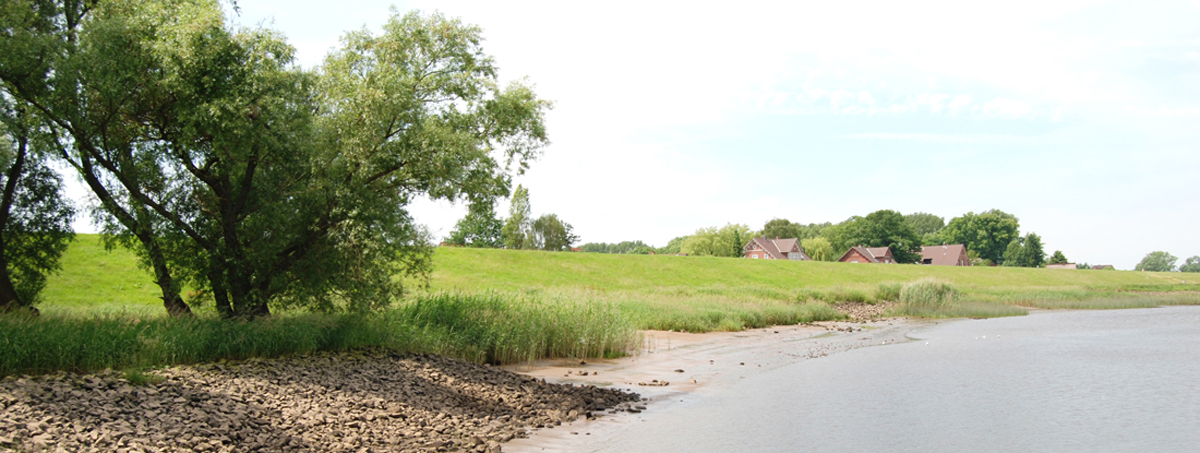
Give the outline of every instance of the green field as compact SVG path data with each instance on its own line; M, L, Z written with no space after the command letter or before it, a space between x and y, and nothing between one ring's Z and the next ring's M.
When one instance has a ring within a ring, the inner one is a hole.
M167 319L148 271L137 266L135 256L125 250L106 251L96 235L79 235L62 259L63 271L49 279L37 318L0 317L0 376L61 370L84 371L110 367L136 371L145 367L313 351L382 346L399 350L436 353L484 362L509 363L549 357L591 357L621 355L637 349L641 329L700 331L729 330L846 318L832 306L843 301L871 302L900 300L891 314L927 317L985 317L1023 315L1029 307L1091 309L1147 307L1175 304L1200 304L1199 274L974 267L970 268L752 260L727 258L569 253L455 248L438 248L429 288L414 289L391 309L370 315L297 313L275 310L277 317L252 322L219 320L210 306L196 308L196 319ZM927 294L955 294L953 299L919 300L920 288L942 288Z

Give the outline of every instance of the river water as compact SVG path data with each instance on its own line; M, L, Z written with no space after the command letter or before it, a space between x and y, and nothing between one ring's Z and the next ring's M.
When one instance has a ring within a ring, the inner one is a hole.
M909 342L863 348L779 367L741 380L723 391L675 405L635 423L583 440L576 445L580 451L611 452L737 452L828 451L832 452L985 451L1200 451L1200 306L1128 310L1039 312L1023 317L948 322L912 331Z

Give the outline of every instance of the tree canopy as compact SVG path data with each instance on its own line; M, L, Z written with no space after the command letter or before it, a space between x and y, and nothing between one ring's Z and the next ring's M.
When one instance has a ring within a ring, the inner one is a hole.
M748 226L740 224L728 224L719 228L715 227L701 228L692 235L687 237L681 244L681 253L696 256L743 257L743 248L753 237L753 233Z
M1070 262L1061 251L1056 250L1050 258L1047 264L1066 264Z
M1186 259L1184 264L1180 266L1178 270L1181 272L1200 272L1200 256L1193 256Z
M899 212L888 210L880 210L863 217L853 217L832 229L833 234L829 238L835 249L840 253L856 245L863 245L869 247L889 247L898 263L913 263L919 261L921 254L921 240Z
M839 256L828 239L821 237L815 237L801 240L801 246L809 257L816 261L833 261L838 260Z
M484 198L470 203L467 215L458 221L446 239L447 244L477 248L498 248L504 246L502 231L504 223L497 218L494 207L494 199Z
M1169 272L1175 270L1175 264L1178 258L1165 251L1154 251L1146 255L1137 265L1134 270L1141 271Z
M944 218L928 213L918 212L903 216L905 221L922 240L923 245L940 245L941 242L938 234L945 226Z
M1003 265L1014 267L1041 267L1046 263L1046 258L1040 236L1034 233L1030 233L1023 237L1013 239L1005 250Z
M945 242L955 244L964 244L968 251L980 258L985 259L995 264L1001 264L1004 260L1004 254L1011 242L1018 237L1019 227L1019 221L1016 216L994 209L978 214L971 212L952 219L940 233Z
M546 141L542 118L549 105L520 82L500 88L493 60L482 51L480 29L440 15L392 14L379 36L364 29L348 33L320 68L309 72L293 65L294 50L277 33L262 29L236 29L226 25L221 6L214 0L119 2L37 2L17 0L0 12L4 30L11 34L0 46L0 79L8 96L32 106L34 119L53 136L58 156L78 173L99 199L106 231L126 239L154 269L168 312L179 312L179 280L211 294L219 312L225 317L254 317L269 313L269 304L360 310L386 305L401 289L397 273L427 273L432 248L405 208L418 195L447 200L492 197L506 193L511 176L524 170Z

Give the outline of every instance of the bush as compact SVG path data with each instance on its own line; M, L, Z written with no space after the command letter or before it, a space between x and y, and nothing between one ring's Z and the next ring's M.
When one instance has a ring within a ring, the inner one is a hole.
M878 285L876 292L876 299L883 301L899 301L903 285L895 282L883 282Z
M932 311L949 309L954 306L959 295L958 289L951 283L931 278L925 278L910 283L904 286L899 293L899 300L904 306L906 311Z

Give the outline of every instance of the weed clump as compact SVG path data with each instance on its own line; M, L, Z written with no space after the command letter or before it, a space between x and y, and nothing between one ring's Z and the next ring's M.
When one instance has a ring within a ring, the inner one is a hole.
M902 284L895 282L883 282L878 284L876 292L876 299L882 301L898 301L903 287Z

